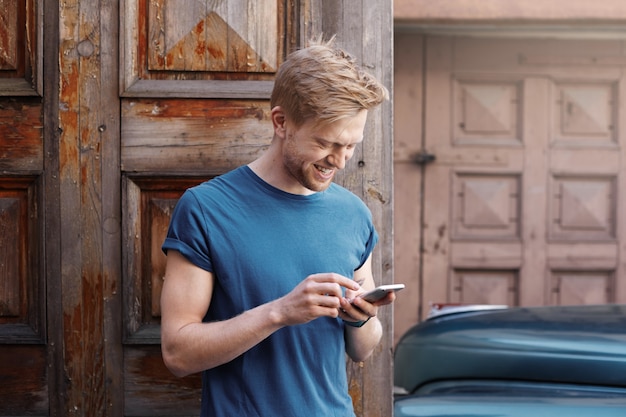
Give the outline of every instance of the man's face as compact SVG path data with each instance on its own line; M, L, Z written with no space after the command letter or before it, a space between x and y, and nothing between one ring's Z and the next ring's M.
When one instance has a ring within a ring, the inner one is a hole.
M329 187L335 175L336 171L344 168L347 161L353 156L356 145L362 141L368 111L363 110L354 117L343 119L328 125L316 126L310 121L297 128L287 119L285 123L285 134L282 150L283 164L287 174L293 182L294 189L303 187L299 193L304 194L323 191Z

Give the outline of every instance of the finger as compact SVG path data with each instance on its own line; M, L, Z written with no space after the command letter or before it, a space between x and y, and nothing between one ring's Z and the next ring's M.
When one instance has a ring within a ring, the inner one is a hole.
M369 317L374 317L377 313L377 309L376 304L373 304L365 300L360 297L358 297L348 302L349 306L344 309L353 316L355 310L357 315L359 311Z
M328 294L321 294L316 297L314 303L317 305L322 307L335 308L335 309L340 308L341 304L341 296L335 296Z
M342 312L349 316L353 321L365 320L371 317L377 316L377 309L373 305L361 299L363 305L356 305L348 300L342 298L341 307Z
M347 289L354 291L358 291L361 287L357 282L350 278L341 275L336 273L319 273L317 274L312 274L309 278L313 279L317 282L323 283L324 282L331 283L335 283Z

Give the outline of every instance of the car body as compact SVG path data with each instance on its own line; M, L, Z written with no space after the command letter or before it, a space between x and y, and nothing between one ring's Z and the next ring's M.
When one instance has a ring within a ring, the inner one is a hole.
M407 331L397 344L394 359L394 383L396 390L394 409L394 417L529 417L609 417L626 416L626 305L606 305L515 308L479 306L457 308L448 314L437 314Z

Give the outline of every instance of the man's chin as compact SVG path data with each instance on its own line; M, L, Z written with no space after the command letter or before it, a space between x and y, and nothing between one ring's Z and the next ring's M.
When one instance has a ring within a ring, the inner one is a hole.
M304 184L305 187L311 191L316 192L320 192L324 191L329 188L329 187L332 183L332 179L323 182L317 181L311 181L306 184Z

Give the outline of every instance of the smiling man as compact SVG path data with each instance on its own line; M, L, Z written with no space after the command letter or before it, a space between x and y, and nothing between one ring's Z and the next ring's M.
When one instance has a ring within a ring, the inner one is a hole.
M387 90L332 41L315 43L290 55L279 69L271 99L271 117L274 133L270 147L258 160L186 191L177 204L163 248L167 255L167 266L161 301L163 359L170 370L178 376L203 372L202 416L355 416L347 385L345 353L357 362L367 358L382 338L382 327L376 316L378 307L393 302L394 294L372 304L356 296L375 287L370 257L378 238L368 209L359 198L332 180L353 155L357 145L362 142L368 111L387 99Z

